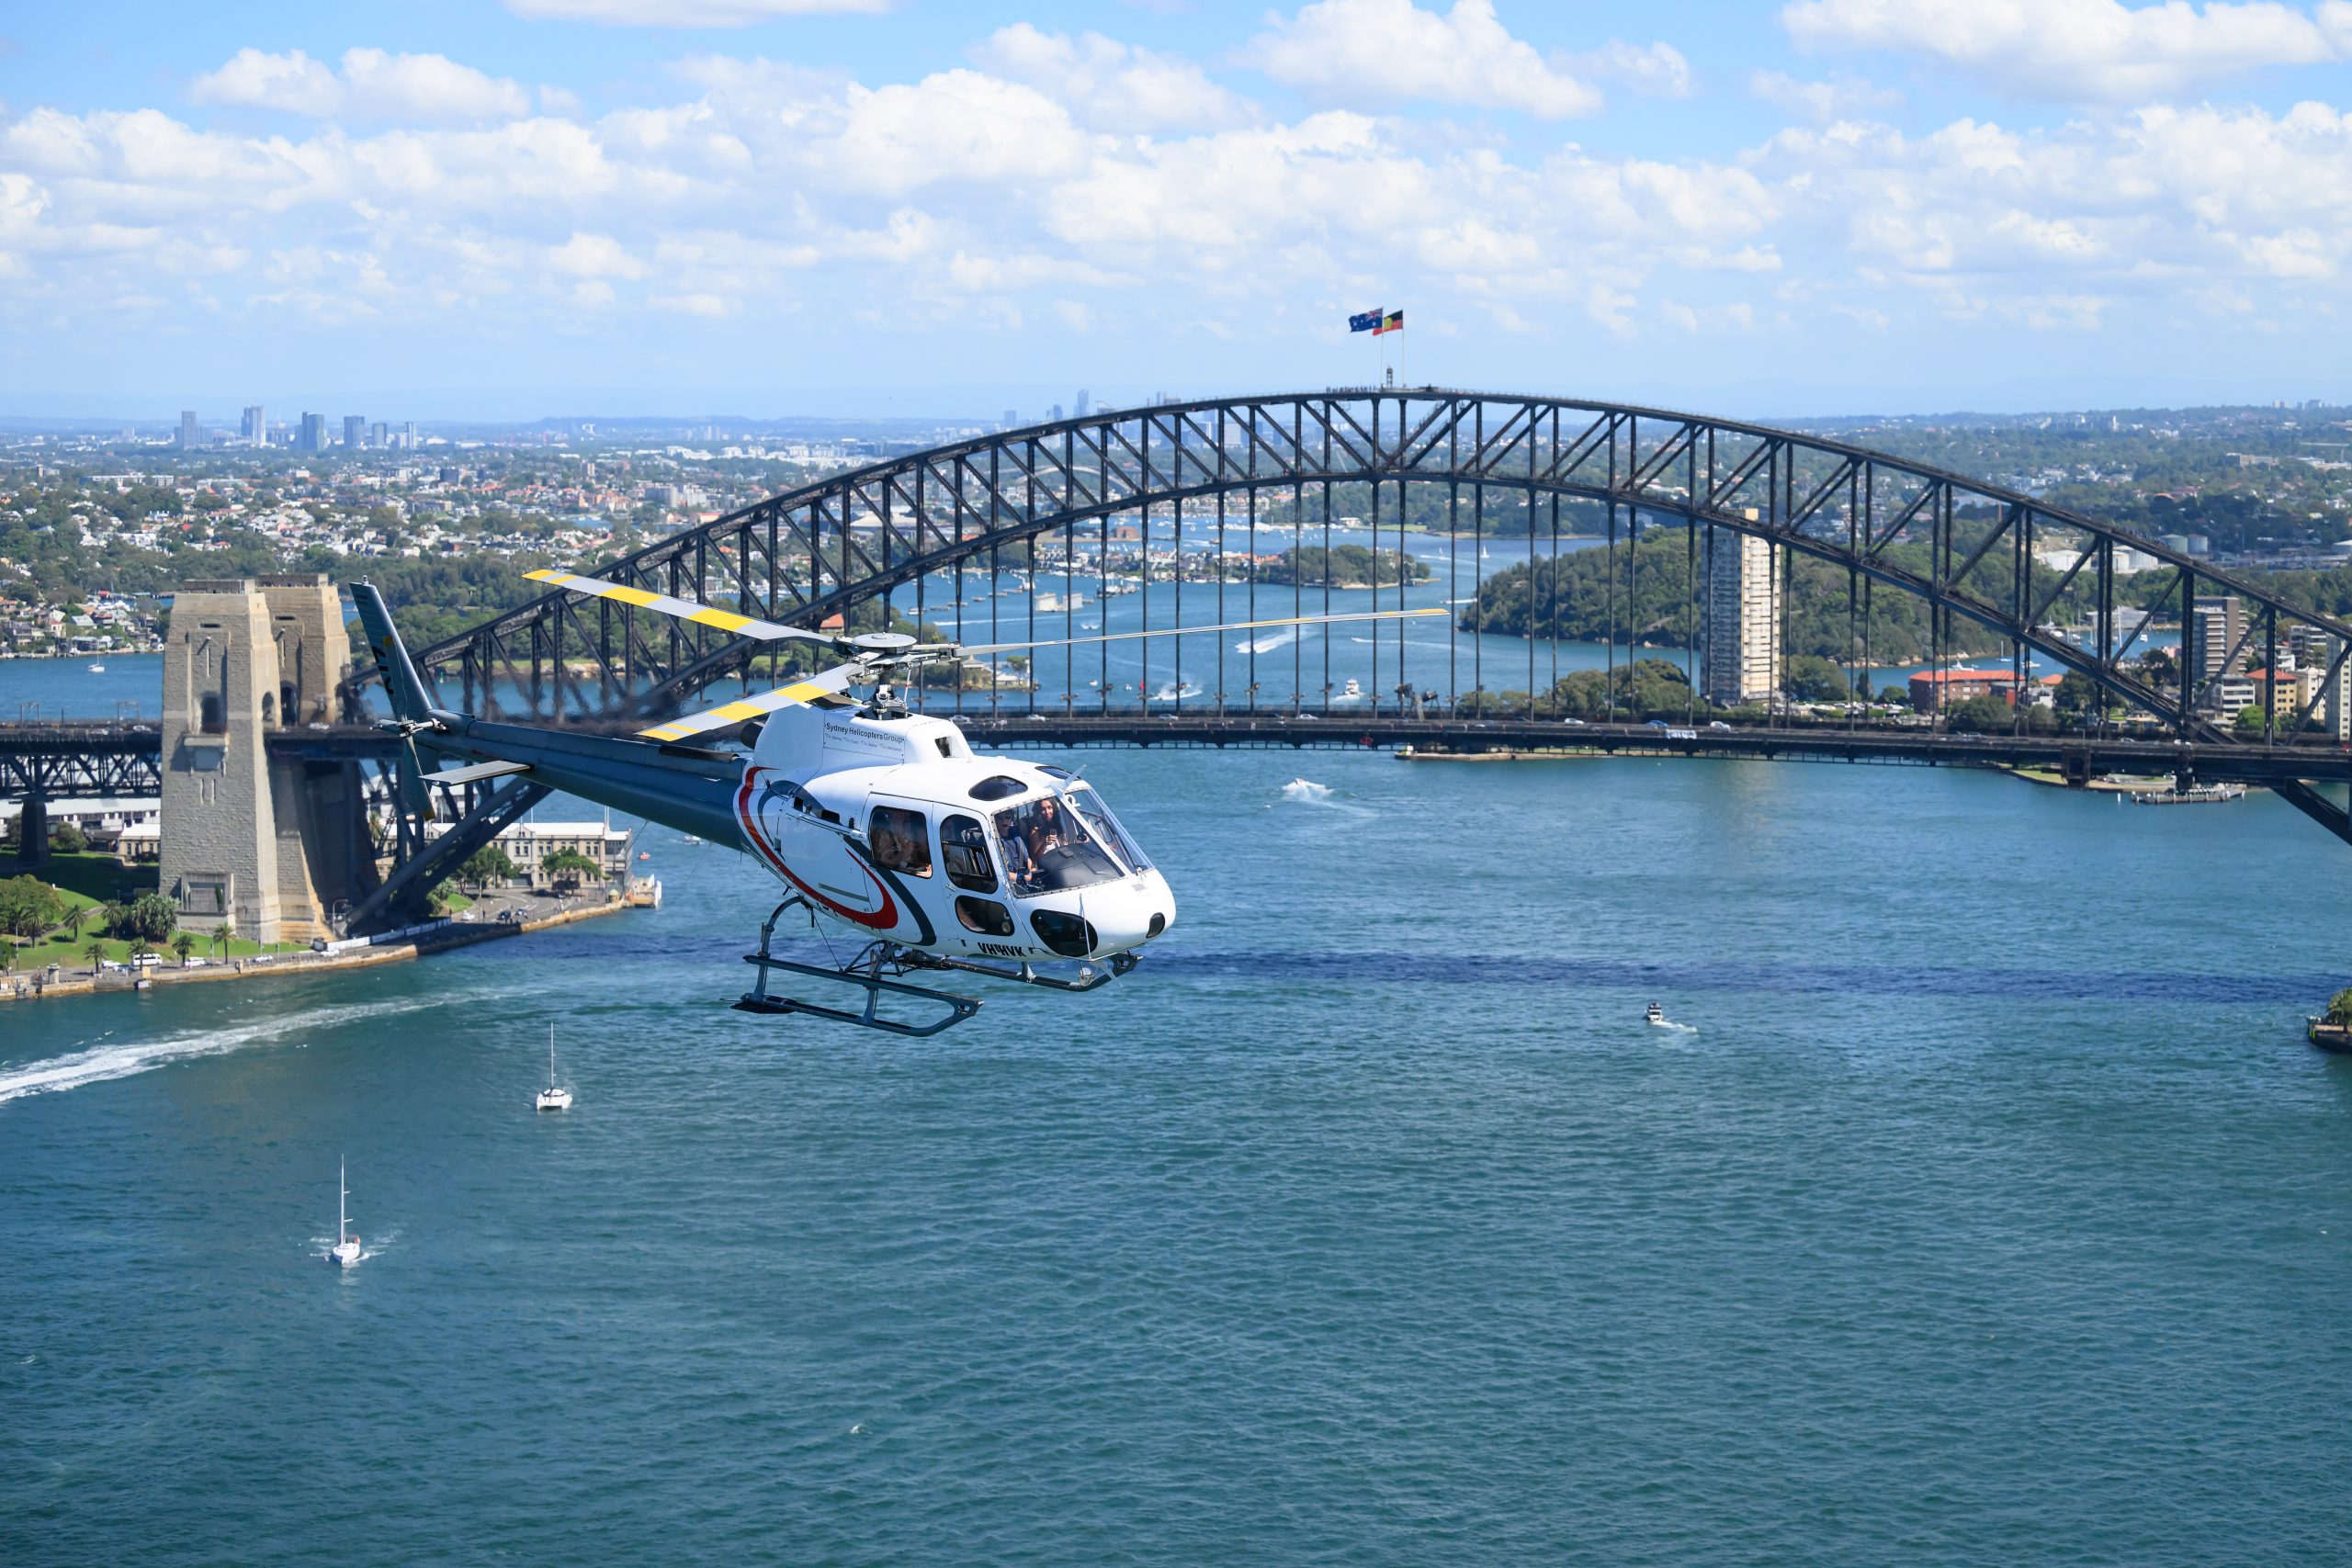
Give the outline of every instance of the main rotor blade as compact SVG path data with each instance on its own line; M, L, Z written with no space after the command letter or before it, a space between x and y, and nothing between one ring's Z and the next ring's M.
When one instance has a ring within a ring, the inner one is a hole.
M832 645L838 640L831 635L786 626L622 584L551 569L538 569L523 574L528 579L623 604L760 640L808 640Z
M1184 626L1074 637L954 647L956 651L967 655L979 655L1036 648L1073 646L1146 637L1201 635L1236 630L1421 617L1450 614L1443 605L1422 608L1363 612L1264 619L1204 626Z
M847 686L871 679L858 663L851 663L830 669L787 685L677 718L637 732L639 737L669 743L742 722L788 707L816 703L840 694Z

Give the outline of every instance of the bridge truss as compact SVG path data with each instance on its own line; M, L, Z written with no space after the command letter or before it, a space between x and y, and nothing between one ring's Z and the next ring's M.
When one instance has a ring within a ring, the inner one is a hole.
M631 585L804 626L906 615L965 643L1082 637L1085 592L1107 628L1111 598L1134 593L1133 625L1168 630L1161 664L1146 642L1138 671L1041 650L1025 671L1002 661L911 694L933 710L1061 715L1170 712L1205 722L1250 723L1266 716L1535 716L1560 671L1561 559L1581 547L1608 550L1610 691L1620 649L1667 641L1708 660L1713 623L1704 613L1720 533L1765 538L1786 587L1805 558L1845 577L1848 628L1841 664L1869 671L1877 595L1891 592L1925 606L1934 665L1951 653L2007 658L2018 692L2036 665L2078 673L2201 755L2230 745L2312 745L2314 778L2341 776L2339 743L2311 729L2343 706L2352 626L2115 525L1969 478L1834 439L1690 413L1568 399L1385 387L1174 402L1001 432L876 463L783 493L590 570ZM763 688L780 673L774 648L603 600L552 593L423 651L420 661L469 709L535 722L598 723L673 713L720 683ZM1455 625L1443 644L1392 625L1362 638L1322 637L1311 670L1303 637L1274 648L1175 637L1179 624L1474 599L1490 544L1528 563L1523 646ZM1335 584L1334 540L1401 552L1408 517L1430 521L1441 491L1450 558L1440 588L1396 579ZM2217 693L2256 658L2271 672L2290 649L2325 671L2307 696L2262 682L2258 734L2215 714ZM1660 530L1682 540L1679 614L1630 614ZM2206 596L2234 596L2239 610L2168 661L2147 662L2146 630L2160 619L2188 625ZM2308 783L2287 778L2273 787L2349 840L2352 818ZM2129 549L2158 564L2126 586L2118 553ZM1781 659L1794 655L1783 592Z

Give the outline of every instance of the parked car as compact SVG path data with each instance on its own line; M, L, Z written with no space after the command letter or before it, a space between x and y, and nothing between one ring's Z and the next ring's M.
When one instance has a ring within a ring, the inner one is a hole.
M1734 728L1727 723L1718 720L1709 722L1708 728L1714 731L1727 731Z
M1665 720L1653 719L1645 722L1645 727L1665 729L1669 728Z

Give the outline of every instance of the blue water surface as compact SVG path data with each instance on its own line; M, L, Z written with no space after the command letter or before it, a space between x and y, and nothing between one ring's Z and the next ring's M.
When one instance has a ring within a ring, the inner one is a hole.
M1080 760L1177 887L1179 923L1134 976L1083 998L993 988L972 1023L921 1042L729 1011L767 888L733 853L647 834L666 907L360 975L0 1009L0 1562L454 1562L1976 1563L2341 1561L2352 1540L2352 1494L2336 1482L2352 1364L2352 1072L2301 1043L2300 1020L2346 976L2347 852L2275 799L2155 812L1965 771L1745 762L1402 763L1374 753L1099 752ZM369 1259L345 1275L320 1262L344 1156ZM533 1114L551 1018L578 1108ZM1641 1023L1653 998L1687 1031Z

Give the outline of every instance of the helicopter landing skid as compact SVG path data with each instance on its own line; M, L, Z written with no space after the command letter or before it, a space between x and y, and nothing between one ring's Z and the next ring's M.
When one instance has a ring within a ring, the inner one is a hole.
M779 904L761 928L760 950L744 957L760 971L752 989L732 1005L735 1010L765 1015L797 1013L910 1037L932 1036L975 1015L982 1002L978 998L910 984L897 978L915 966L907 961L913 955L888 942L874 942L846 965L830 968L774 957L768 948L775 923L787 908L807 903L797 896ZM767 992L768 973L778 969L831 982L843 982L862 987L865 997L863 1008L854 1011L797 998L770 996ZM945 1005L947 1013L927 1023L906 1023L879 1015L878 1005L884 992Z
M835 1021L917 1038L935 1034L975 1015L981 1004L980 999L919 986L854 968L831 969L756 953L745 955L745 961L759 966L760 974L753 989L731 1005L735 1010L768 1015L799 1013ZM863 1008L855 1011L830 1007L808 1000L767 995L766 987L769 971L777 969L860 987L865 994ZM911 997L945 1005L949 1012L926 1024L907 1023L879 1015L877 1009L884 992Z
M1091 990L1132 971L1139 962L1133 953L1120 953L1108 957L1105 967L1096 968L1091 963L1082 966L1080 979L1068 979L1038 974L1031 964L1023 962L1017 970L960 959L923 954L917 966L956 970L1063 992L1079 993Z

